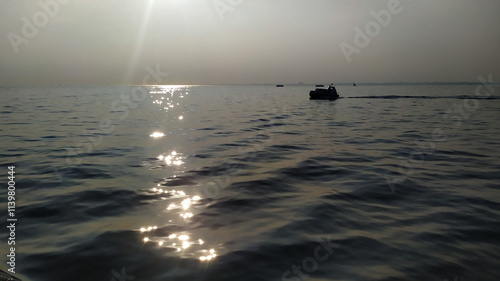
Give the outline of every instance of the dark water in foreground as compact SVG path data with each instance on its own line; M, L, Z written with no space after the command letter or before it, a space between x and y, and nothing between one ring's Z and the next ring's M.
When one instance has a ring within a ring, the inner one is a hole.
M308 101L308 87L236 86L194 86L188 87L150 89L151 94L127 98L134 88L106 87L0 88L1 166L7 178L7 166L16 165L16 270L24 280L40 281L65 280L295 280L500 280L500 99L465 99L474 96L475 86L375 86L337 87L342 99L334 101ZM4 226L1 235L2 270L7 271L7 230ZM3 183L1 220L5 226L7 218L7 189Z

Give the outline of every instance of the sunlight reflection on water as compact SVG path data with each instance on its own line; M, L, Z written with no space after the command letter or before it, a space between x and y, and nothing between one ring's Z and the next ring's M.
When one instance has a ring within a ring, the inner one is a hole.
M196 233L184 231L175 232L166 234L161 231L163 227L187 225L191 224L191 218L195 215L192 209L202 198L196 194L190 194L180 186L169 186L169 181L162 178L160 183L155 187L148 189L149 193L160 195L162 199L166 201L164 209L159 215L167 217L170 224L162 226L143 226L138 230L142 233L141 243L154 243L160 248L172 248L174 253L182 257L195 257L201 261L204 262L213 260L217 255L216 250L209 245ZM172 109L181 104L179 99L183 99L188 93L190 87L176 85L174 86L160 86L151 88L150 93L153 100L153 104L167 113ZM183 173L183 167L185 156L181 153L174 150L157 155L156 160L144 161L143 166L150 169L170 169L175 168L177 172ZM164 133L159 130L152 133L149 137L156 138L168 137L168 132ZM175 120L179 121L185 119L185 113L171 118L167 116L169 121Z
M172 108L181 104L176 99L182 99L188 94L189 90L189 86L175 85L170 85L168 86L164 86L152 87L150 91L151 97L153 100L153 104L155 104L163 107L164 110L167 111ZM183 116L180 116L179 119L182 120Z
M138 230L143 234L142 243L156 243L160 247L168 247L174 249L180 256L187 257L195 256L201 261L208 261L212 260L216 257L216 253L215 249L207 247L209 245L201 246L207 243L201 238L194 238L195 233L182 232L176 233L171 233L167 235L155 234L155 232L162 226L143 226ZM168 203L165 203L167 216L167 214L177 214L183 219L185 224L189 224L193 214L189 212L193 205L201 199L199 195L189 196L183 191L173 189L169 190L155 187L150 190L152 193L170 195Z

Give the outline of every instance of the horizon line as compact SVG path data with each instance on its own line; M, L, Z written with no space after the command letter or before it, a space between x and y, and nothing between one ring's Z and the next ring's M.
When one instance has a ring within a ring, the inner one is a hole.
M159 86L222 86L226 85L230 86L245 85L292 85L296 86L298 85L302 86L317 85L328 85L331 83L335 85L353 85L353 83L357 85L390 85L399 84L416 85L420 84L429 85L440 85L465 84L474 85L483 84L498 85L500 82L494 81L485 83L478 81L421 81L423 82L400 81L400 82L327 82L329 83L321 82L304 82L276 83L269 82L265 83L221 83L199 84L151 84L147 85L141 84L129 84L107 83L44 83L22 84L12 83L14 84L0 84L0 87L29 86L61 86L59 87L68 86L152 86L150 87Z

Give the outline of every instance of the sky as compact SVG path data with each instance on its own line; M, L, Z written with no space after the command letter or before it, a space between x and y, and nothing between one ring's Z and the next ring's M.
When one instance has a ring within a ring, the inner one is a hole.
M342 82L430 82L477 81L477 77L492 74L494 81L500 81L500 1L492 0L240 0L0 0L0 84L143 84L145 80L149 84L236 84Z

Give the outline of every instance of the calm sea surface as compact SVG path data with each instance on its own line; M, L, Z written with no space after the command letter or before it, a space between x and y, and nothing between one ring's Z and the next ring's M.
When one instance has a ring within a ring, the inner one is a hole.
M7 186L7 166L15 166L16 198L16 276L26 281L219 280L420 280L500 280L500 87L487 99L474 99L476 86L337 86L341 99L334 101L309 101L310 86L243 86L131 87L0 87L0 163L4 174L1 195L1 270L8 271ZM484 98L489 90L482 88Z

